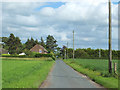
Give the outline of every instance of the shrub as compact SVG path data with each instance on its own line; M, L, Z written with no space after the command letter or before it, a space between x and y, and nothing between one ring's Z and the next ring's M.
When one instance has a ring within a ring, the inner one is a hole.
M34 56L38 58L41 57L51 57L54 61L55 59L54 55L50 54L37 54Z
M10 54L2 54L2 56L10 56Z
M36 54L35 57L52 57L52 54Z
M12 55L8 54L9 55L4 54L6 55L2 54L2 57L26 57L26 55L16 55L10 54Z
M32 52L26 49L23 51L26 55L30 56L31 54L32 56Z
M36 58L43 57L50 57L54 60L55 60L55 56L51 54L42 54L34 52L31 52L30 55L24 55L12 54L2 54L2 57L14 57L27 58L31 58L38 57Z

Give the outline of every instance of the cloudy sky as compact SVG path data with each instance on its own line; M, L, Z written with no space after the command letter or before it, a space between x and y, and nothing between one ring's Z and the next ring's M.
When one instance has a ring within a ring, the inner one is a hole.
M27 39L32 37L35 39L41 40L40 39L42 36L45 40L48 35L53 35L57 41L58 45L61 47L67 43L68 42L69 43L69 47L72 47L72 40L73 42L72 32L74 29L75 33L75 48L100 48L107 49L108 47L108 5L107 0L81 0L78 2L3 2L2 5L2 36L6 36L8 37L10 33L14 33L14 35L20 37L21 41L24 43ZM117 5L118 0L112 0L112 48L117 50L118 48L118 3Z

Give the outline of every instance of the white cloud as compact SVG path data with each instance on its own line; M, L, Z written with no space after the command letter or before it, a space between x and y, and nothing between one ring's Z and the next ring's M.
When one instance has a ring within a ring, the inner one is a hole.
M55 10L54 9L50 7L45 7L47 8L43 8L41 11L41 14L45 16L51 16L55 15Z
M21 40L25 40L25 38L30 37L40 38L41 36L45 37L48 35L54 35L58 42L62 41L65 42L67 41L72 42L72 30L74 29L76 34L75 35L75 42L77 43L81 43L81 46L86 46L87 48L87 43L89 40L89 44L92 46L96 45L96 47L102 47L107 48L108 28L108 5L107 1L109 0L82 0L79 2L67 2L63 5L57 8L49 7L43 7L43 8L39 10L35 10L41 6L46 4L45 2L43 3L14 3L4 3L3 6L3 35L7 35L10 33L14 33L24 39ZM117 40L118 38L116 34L118 33L117 27L118 17L118 12L117 10L118 6L113 4L112 5L112 16L113 34L113 39ZM118 43L116 42L112 43L114 44ZM75 46L77 49L78 47L79 46ZM83 48L81 47L79 47L79 48ZM95 44L98 43L97 45ZM24 32L24 36L23 34Z

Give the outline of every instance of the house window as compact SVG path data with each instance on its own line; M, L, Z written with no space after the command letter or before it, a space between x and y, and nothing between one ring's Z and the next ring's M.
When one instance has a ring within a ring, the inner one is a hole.
M40 48L39 53L42 53L42 50Z

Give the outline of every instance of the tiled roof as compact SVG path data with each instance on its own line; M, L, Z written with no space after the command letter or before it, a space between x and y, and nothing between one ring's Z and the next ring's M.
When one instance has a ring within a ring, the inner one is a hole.
M48 51L42 46L37 44L32 48L31 47L30 51L34 51L38 52L39 49L43 49L46 53Z

